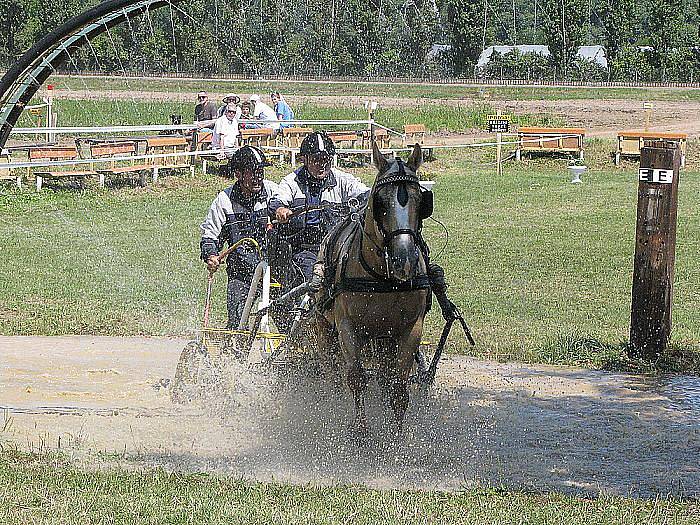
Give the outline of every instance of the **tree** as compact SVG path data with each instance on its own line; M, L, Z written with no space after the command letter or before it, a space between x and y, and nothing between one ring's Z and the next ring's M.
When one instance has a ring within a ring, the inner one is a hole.
M687 45L685 32L685 14L683 8L684 0L659 0L649 5L650 42L653 49L651 57L652 63L659 70L665 70L664 63L672 51Z
M598 0L597 11L601 22L607 55L608 61L614 61L617 57L622 49L632 42L636 15L636 0Z
M485 44L485 24L487 4L486 0L449 0L447 12L448 16L448 24L450 32L450 41L454 70L457 75L471 73Z
M403 7L403 13L406 29L406 34L402 39L402 43L405 68L419 75L426 72L426 58L433 44L439 15L438 9L434 0L407 0Z
M554 63L562 76L568 76L570 66L576 58L579 47L583 45L588 25L588 19L587 0L542 0L539 2L542 16L541 23L544 30L544 36Z

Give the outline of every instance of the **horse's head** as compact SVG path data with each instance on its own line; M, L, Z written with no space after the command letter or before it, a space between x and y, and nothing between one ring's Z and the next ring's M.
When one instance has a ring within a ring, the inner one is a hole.
M385 157L374 143L373 148L374 160L378 173L369 200L368 212L374 225L373 237L377 246L384 250L383 255L386 259L388 277L404 282L417 276L421 258L418 234L421 223L432 211L432 194L420 188L417 170L422 163L422 149L417 143L407 162L394 158Z

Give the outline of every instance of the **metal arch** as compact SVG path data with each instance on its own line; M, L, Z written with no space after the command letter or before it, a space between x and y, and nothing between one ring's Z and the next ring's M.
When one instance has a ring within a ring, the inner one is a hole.
M14 126L23 110L44 82L66 59L70 55L70 51L81 47L81 40L93 38L125 20L135 17L147 10L181 2L182 0L107 0L69 20L41 39L22 55L0 80L0 149L4 146Z

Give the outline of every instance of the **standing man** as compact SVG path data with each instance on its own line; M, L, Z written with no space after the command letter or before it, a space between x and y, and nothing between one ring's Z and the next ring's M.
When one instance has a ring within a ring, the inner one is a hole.
M279 92L271 92L270 95L274 110L277 116L278 120L282 121L289 120L294 120L295 116L292 108L288 105ZM283 128L292 126L292 124L286 124L282 123L281 126Z
M197 96L198 102L195 107L194 112L194 120L198 129L209 133L217 118L217 108L215 104L209 100L208 93L205 91L200 91Z
M214 131L212 139L212 147L219 148L223 150L216 155L219 159L227 158L231 158L234 152L238 147L239 125L236 117L238 108L234 103L229 103L226 107L223 115L217 119L214 127Z
M201 258L211 273L217 271L221 262L217 257L225 244L232 245L244 238L254 239L263 250L268 219L268 207L271 197L278 189L277 184L264 179L264 167L268 165L263 152L254 147L245 146L232 154L228 171L236 177L236 183L218 194L201 226ZM228 329L237 329L256 266L260 262L259 251L251 244L243 244L229 255L226 262L228 279L227 291Z
M282 224L286 224L288 241L291 245L293 263L300 268L306 281L310 281L323 237L342 219L341 213L331 206L343 204L355 198L363 202L367 199L370 189L357 178L332 166L335 150L334 142L323 132L314 132L305 137L300 147L300 158L303 165L282 179L278 191L271 200L269 206L270 213ZM329 208L312 211L294 216L294 210L328 204Z

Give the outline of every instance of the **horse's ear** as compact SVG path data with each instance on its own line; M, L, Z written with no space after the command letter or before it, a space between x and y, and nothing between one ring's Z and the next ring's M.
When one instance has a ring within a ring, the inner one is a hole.
M412 152L407 162L407 166L411 168L414 172L418 170L418 168L422 165L423 161L423 156L422 149L420 144L416 143Z
M376 167L380 173L384 172L388 163L385 157L382 153L378 146L376 141L372 141L372 147L374 163Z

